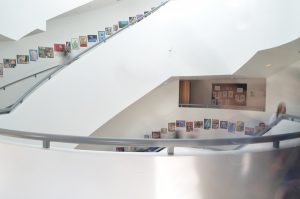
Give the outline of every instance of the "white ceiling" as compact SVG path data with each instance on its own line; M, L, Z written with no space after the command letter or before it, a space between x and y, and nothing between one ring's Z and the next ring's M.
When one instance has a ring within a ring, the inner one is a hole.
M66 12L92 1L93 0L25 0L1 0L0 3L1 12L0 13L0 41L5 41L18 40L26 35L30 34L38 33L46 30L46 22L47 20Z

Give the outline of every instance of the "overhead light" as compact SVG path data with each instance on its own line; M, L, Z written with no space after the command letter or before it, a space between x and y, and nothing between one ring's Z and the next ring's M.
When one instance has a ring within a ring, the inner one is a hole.
M273 66L270 64L266 64L265 67L269 68L269 67Z

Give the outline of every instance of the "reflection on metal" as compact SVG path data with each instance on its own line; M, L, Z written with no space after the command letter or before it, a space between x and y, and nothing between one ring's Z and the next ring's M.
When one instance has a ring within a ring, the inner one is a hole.
M0 130L0 135L12 137L28 139L33 140L39 140L43 141L43 148L50 148L50 142L70 143L83 144L107 145L116 146L135 146L158 147L169 147L168 151L169 155L173 155L174 151L174 147L203 147L210 146L233 145L239 145L244 146L247 144L265 143L272 142L276 142L278 147L280 141L293 139L300 138L300 132L297 132L284 134L268 136L239 137L237 138L226 138L204 139L140 139L108 138L104 138L88 136L87 137L81 136L60 135L52 134L35 133L15 131L11 130ZM270 126L269 129L275 125L282 120L287 119L295 121L300 119L300 117L289 115L282 115L274 122L273 126ZM235 148L240 149L241 147Z
M69 65L78 59L83 55L90 51L99 45L104 43L108 40L112 38L116 35L128 28L137 23L132 23L119 30L108 37L107 36L104 40L97 43L83 51L74 57L69 61L61 65L57 65L47 69L22 78L20 79L0 87L0 91L1 89L5 90L8 87L21 82L28 79L29 78L33 77L37 77L37 75L44 73L52 69L56 69L55 70L45 77L32 86L32 87L15 102L9 106L4 108L0 109L0 114L7 114L11 112L12 110L16 108L16 106L23 102L24 99L39 86L47 80L50 80L52 76L65 67ZM143 16L147 16L153 13L166 4L171 0L165 0L167 1L160 3L162 4L158 6L150 11L145 15ZM144 18L140 20L140 21L144 19L145 17Z

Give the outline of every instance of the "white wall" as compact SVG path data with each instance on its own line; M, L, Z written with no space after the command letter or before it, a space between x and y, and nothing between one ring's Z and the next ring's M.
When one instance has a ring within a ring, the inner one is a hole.
M88 135L98 128L167 79L172 76L186 76L229 74L235 71L242 65L258 50L273 47L287 42L299 37L300 29L298 21L300 14L297 9L299 2L295 1L278 1L217 1L178 0L171 2L152 15L88 54L77 61L35 92L20 106L12 114L0 116L0 124L1 128L18 129L30 131L71 134ZM49 34L54 34L53 41L62 42L71 37L69 33L73 33L76 36L93 32L113 23L121 17L111 18L112 21L93 29L83 23L88 19L97 20L96 10L79 15L66 17L52 25L58 28L51 30L49 23ZM132 4L121 0L119 8L130 9ZM258 116L251 111L246 117L252 117L258 120L267 118L265 116ZM65 34L60 34L58 27L66 27L66 23L68 26ZM41 36L34 39L45 41L44 46L51 45ZM109 9L102 12L109 14ZM23 50L27 50L29 46L25 46ZM134 10L133 15L139 11ZM145 10L144 5L140 9Z

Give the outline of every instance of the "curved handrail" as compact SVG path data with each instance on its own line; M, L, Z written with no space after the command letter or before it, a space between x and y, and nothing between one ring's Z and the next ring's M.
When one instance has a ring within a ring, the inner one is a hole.
M43 148L50 148L50 142L71 143L82 144L86 144L124 146L136 146L159 147L169 147L169 154L173 154L174 147L198 147L209 146L232 145L240 145L261 143L272 142L275 148L279 148L279 142L285 140L300 138L300 132L289 133L285 134L266 136L262 136L244 137L234 138L198 139L146 139L124 138L111 138L88 136L78 136L66 135L48 134L38 133L24 132L12 130L0 129L0 135L12 137L19 138L34 140L39 140L43 142ZM300 121L300 117L296 116L288 115L284 115L277 119L277 123L284 119L295 121L295 119Z
M120 29L112 34L108 37L101 41L84 50L75 56L67 62L63 64L54 66L50 68L44 70L31 75L27 76L15 81L5 85L1 87L0 88L1 89L5 90L6 87L13 85L29 78L37 75L52 69L57 68L56 70L55 70L45 77L32 86L28 91L19 98L17 99L15 103L12 104L7 107L0 109L0 114L5 114L10 113L14 108L15 110L16 106L23 102L24 99L39 86L44 82L49 79L57 72L63 68L69 65L81 57L81 56L90 51L99 45L105 42L113 37L131 26L135 24L135 23L128 24L128 25L121 29ZM148 14L144 14L143 16L145 16L140 21L144 19L147 16L158 10L160 8L169 2L171 0L166 0L165 2L151 10Z

